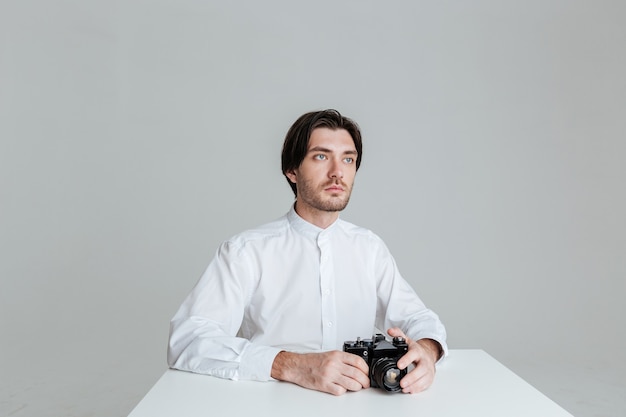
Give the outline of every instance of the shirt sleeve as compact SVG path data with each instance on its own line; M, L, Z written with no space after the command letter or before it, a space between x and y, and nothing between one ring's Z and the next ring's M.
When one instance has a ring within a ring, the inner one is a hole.
M271 368L275 357L281 349L255 344L246 339L237 336L243 317L245 306L250 292L253 279L250 263L241 249L232 243L226 242L220 246L215 257L191 292L184 301L171 321L168 349L168 364L171 368L236 380L253 380L264 381L271 380Z
M443 351L442 358L447 356L448 350L446 339L446 330L438 315L425 305L411 286L401 275L393 258L386 246L380 240L376 255L372 258L377 262L373 266L377 276L377 295L378 299L376 328L384 330L394 327L400 328L409 337L414 340L431 339L439 343Z

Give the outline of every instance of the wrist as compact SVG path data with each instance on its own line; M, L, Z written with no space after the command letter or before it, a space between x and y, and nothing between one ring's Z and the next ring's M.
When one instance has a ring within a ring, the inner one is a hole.
M295 365L295 354L291 352L284 351L280 351L274 359L271 370L271 377L277 380L284 381L288 380L289 369L293 369Z
M421 339L416 342L424 349L425 349L429 356L433 359L433 363L436 363L441 358L443 354L443 350L440 344L436 341L432 339Z

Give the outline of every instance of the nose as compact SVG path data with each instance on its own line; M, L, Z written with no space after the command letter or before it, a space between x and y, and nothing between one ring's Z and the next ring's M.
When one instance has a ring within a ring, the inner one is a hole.
M343 177L343 172L340 161L334 161L331 166L330 169L329 173L329 177L333 179L342 179Z

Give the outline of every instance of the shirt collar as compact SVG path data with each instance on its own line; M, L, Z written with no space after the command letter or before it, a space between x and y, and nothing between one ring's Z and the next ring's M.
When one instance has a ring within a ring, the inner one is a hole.
M305 220L296 213L295 208L295 202L287 214L287 218L292 228L306 236L316 240L320 234L325 234L330 232L335 226L338 223L339 219L338 219L328 227L325 230Z

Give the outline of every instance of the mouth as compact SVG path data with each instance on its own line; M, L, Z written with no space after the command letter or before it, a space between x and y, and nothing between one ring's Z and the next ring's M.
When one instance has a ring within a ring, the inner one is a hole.
M332 185L324 189L327 191L332 192L341 192L345 191L343 187L338 185Z

